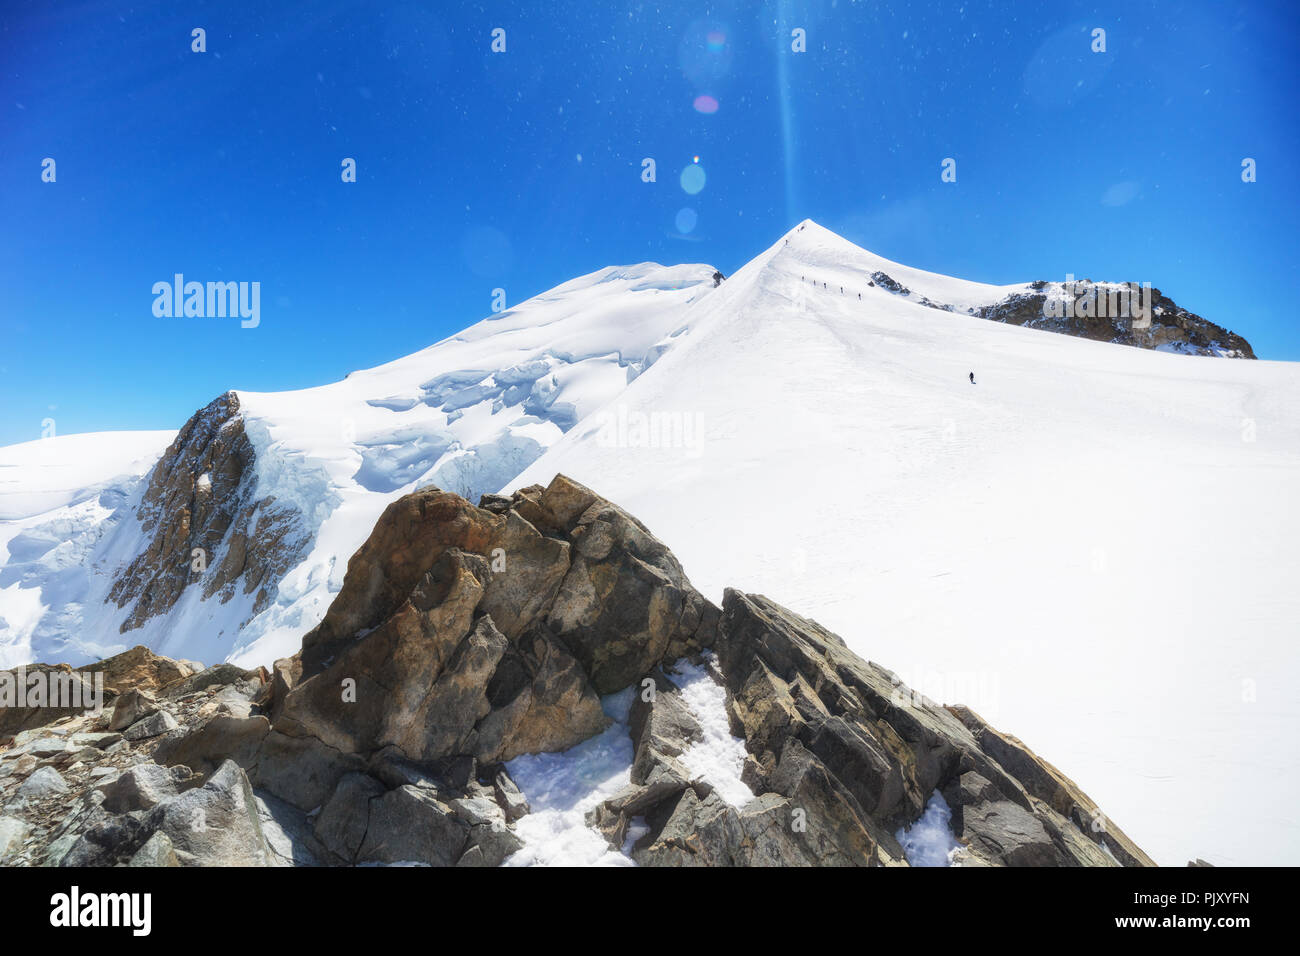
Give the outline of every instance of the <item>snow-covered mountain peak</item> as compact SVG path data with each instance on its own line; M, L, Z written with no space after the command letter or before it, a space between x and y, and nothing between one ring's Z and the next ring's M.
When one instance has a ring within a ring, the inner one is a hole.
M807 220L724 279L707 264L609 266L507 307L426 349L324 386L289 392L237 392L217 399L176 433L64 437L0 450L0 666L36 660L86 662L140 643L175 657L263 665L294 652L340 591L347 562L392 500L430 484L471 498L569 476L621 502L676 551L696 587L716 601L724 584L766 594L828 625L864 654L899 662L905 679L936 699L958 701L1032 734L1035 744L1062 757L1166 859L1180 852L1155 808L1172 801L1169 790L1137 795L1113 778L1148 766L1194 790L1228 786L1197 775L1218 722L1239 722L1238 740L1272 739L1264 709L1231 706L1243 680L1299 681L1293 656L1278 658L1300 616L1295 593L1297 513L1278 510L1300 475L1300 367L1288 363L1215 361L1148 350L1246 355L1229 336L1152 291L1156 317L1145 338L1105 321L1038 331L1052 283L991 286L910 268L883 258ZM1151 691L1116 719L1090 696L1121 672ZM1247 752L1226 807L1257 799L1273 756ZM1128 731L1176 718L1182 735L1153 749ZM1265 809L1250 845L1264 845L1281 805ZM1125 752L1095 748L1096 739L1133 741ZM1237 675L1241 646L1261 667ZM1267 608L1242 630L1239 607ZM1057 721L1056 714L1088 712L1095 723ZM1165 664L1175 655L1185 671L1170 684ZM1225 657L1223 634L1235 635L1235 657ZM1070 672L1064 687L1043 676Z

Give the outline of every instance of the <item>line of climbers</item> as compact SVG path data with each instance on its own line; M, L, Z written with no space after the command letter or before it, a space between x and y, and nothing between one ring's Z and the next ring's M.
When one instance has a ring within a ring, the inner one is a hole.
M805 276L801 275L801 281L811 281L814 287L817 283L816 279L810 280ZM972 385L976 384L973 371L969 373L969 380ZM824 280L822 284L823 290L828 290L828 284ZM868 286L875 288L875 282L869 279ZM844 294L844 286L839 286L840 294ZM857 294L859 302L863 295L859 292Z
M815 288L816 285L816 280L808 280L806 276L801 276L801 281L811 281ZM869 279L868 284L871 287L875 287L875 282ZM826 290L828 289L827 283L822 282L823 289ZM844 287L840 285L840 294L844 294ZM860 292L857 295L859 301L863 298Z

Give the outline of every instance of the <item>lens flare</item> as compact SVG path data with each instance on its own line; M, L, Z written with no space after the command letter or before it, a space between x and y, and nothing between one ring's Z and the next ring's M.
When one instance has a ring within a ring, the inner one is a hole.
M694 163L684 168L680 176L680 186L688 195L697 195L705 186L707 177L702 166Z
M693 104L695 110L701 114L710 115L716 113L719 108L719 103L717 99L710 95L706 94L701 94L696 97Z
M690 233L695 229L698 222L698 215L692 208L684 207L677 212L675 222L678 232L684 235Z

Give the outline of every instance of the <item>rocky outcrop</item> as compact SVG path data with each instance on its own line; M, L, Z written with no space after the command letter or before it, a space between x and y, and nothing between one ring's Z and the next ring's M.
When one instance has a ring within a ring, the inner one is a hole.
M657 678L655 700L631 721L637 748L631 784L589 814L588 821L615 845L622 845L634 821L641 818L644 832L629 850L634 859L645 865L905 865L907 856L896 834L919 819L935 793L943 794L957 817L954 862L966 865L1154 865L1073 783L1014 739L999 734L966 708L945 709L911 692L891 673L854 655L837 636L760 596L727 591L716 647L734 732L743 738L748 752L742 777L756 797L740 807L729 806L714 790L693 780L676 759L697 732L670 681Z
M908 865L905 831L939 802L951 817L952 861L963 865L1138 866L1152 863L1067 776L965 708L940 706L913 694L888 671L853 654L839 637L761 596L727 591L721 610L696 592L669 551L637 520L588 489L560 475L550 485L470 502L432 488L393 502L350 562L341 591L319 626L304 638L301 652L264 672L221 665L160 683L142 664L138 687L119 687L113 707L98 715L60 716L46 728L23 730L0 755L0 841L16 862L110 865L500 864L524 846L517 824L532 811L505 764L520 755L564 750L607 730L603 695L635 694L626 722L634 754L626 785L587 813L586 824L639 864L659 866ZM720 786L693 771L692 749L721 736L723 699L731 734L744 744L739 783ZM704 719L683 689L683 659L715 681L718 718Z
M57 719L83 714L93 697L103 692L102 706L112 710L120 695L129 692L148 695L151 691L201 671L202 666L191 662L177 661L155 654L144 646L136 646L122 653L95 663L73 668L66 664L37 664L0 672L0 745L25 729L43 726ZM29 692L36 683L48 688L44 697L22 706L35 695ZM21 703L17 698L20 687L27 690ZM58 706L74 699L78 701L77 706ZM9 700L6 690L15 696Z
M259 840L262 801L253 798L245 772L228 759L197 774L185 766L168 767L155 757L212 719L212 700L231 688L250 697L261 691L266 672L235 670L226 665L193 673L191 666L136 648L89 667L107 673L105 697L109 702L101 709L30 708L25 722L33 725L0 742L0 802L5 806L3 819L13 820L5 863L36 865L269 865L278 860ZM239 680L226 682L233 669Z
M477 508L457 496L435 490L418 492L391 504L349 566L342 590L321 624L305 637L299 661L277 665L277 672L291 676L272 706L277 734L314 739L337 751L368 756L391 746L413 761L469 757L487 766L522 754L565 749L601 730L607 723L597 696L623 688L662 660L708 645L717 612L693 589L672 555L631 516L561 476L547 488L528 488L492 508Z
M204 600L215 596L225 603L239 592L255 595L249 617L269 607L281 577L301 558L309 542L296 509L278 504L273 497L256 497L255 452L245 433L236 392L228 392L199 411L188 421L150 473L137 517L149 542L116 579L108 598L129 612L120 628L123 633L172 608L189 585L199 585Z
M1076 282L1067 290L1066 284L1041 281L1031 283L1028 291L1012 293L1000 301L963 312L994 321L1134 347L1196 355L1254 359L1253 349L1243 337L1180 307L1158 289L1150 289L1150 314L1134 322L1133 310L1121 315L1118 306L1126 300L1110 296L1119 286L1085 279ZM952 305L939 303L911 290L883 272L872 272L870 284L925 307L952 312L964 311ZM1074 303L1087 298L1089 306L1075 314ZM1067 296L1072 304L1068 314L1063 304ZM1145 292L1141 301L1145 310Z
M1146 321L1135 322L1132 316L1114 314L1108 285L1081 279L1068 293L1063 283L1034 282L1029 292L1015 293L999 302L973 310L973 314L996 321L1123 345L1188 354L1254 359L1253 349L1244 338L1180 307L1158 289L1150 290L1151 312ZM1071 294L1076 302L1081 296L1089 300L1088 314L1066 315L1063 307L1056 316L1050 315L1049 299L1061 301Z

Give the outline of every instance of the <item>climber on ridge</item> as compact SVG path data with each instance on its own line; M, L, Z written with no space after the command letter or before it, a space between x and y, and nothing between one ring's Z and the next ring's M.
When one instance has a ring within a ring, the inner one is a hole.
M975 379L973 371L969 373L970 384L975 384Z

